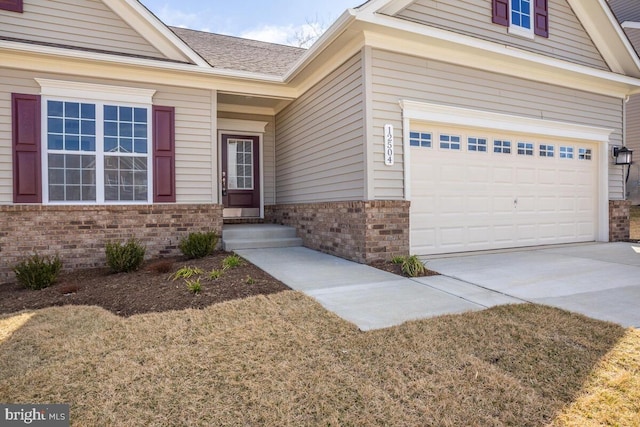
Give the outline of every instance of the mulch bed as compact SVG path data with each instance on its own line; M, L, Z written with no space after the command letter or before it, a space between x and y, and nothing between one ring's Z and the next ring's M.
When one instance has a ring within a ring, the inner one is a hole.
M222 269L222 260L232 253L219 251L208 257L196 260L188 260L184 258L168 258L146 262L140 270L130 273L113 273L107 268L84 269L61 273L55 284L45 289L35 291L22 288L18 283L4 284L0 285L0 314L65 305L93 305L101 307L123 317L152 312L162 312L171 310L198 309L222 302L251 296L271 294L291 289L286 285L247 261L240 267L226 270L218 280L208 279L208 271ZM196 295L188 290L184 279L173 280L171 276L179 269L186 266L199 268L205 272L201 275L202 291ZM403 276L400 265L382 261L371 263L372 267ZM426 270L424 276L437 275L438 273ZM159 272L165 267L170 264L170 271Z
M407 276L403 274L402 269L400 264L395 264L391 262L387 261L375 261L369 264L369 265L376 268L392 273L402 276ZM439 275L441 274L431 270L425 268L425 273L419 276L419 277Z
M130 273L111 273L108 268L86 269L61 273L56 283L48 288L35 291L22 288L18 283L0 285L0 313L11 313L26 309L38 309L52 306L73 305L95 305L100 306L118 315L126 317L136 314L193 308L200 309L220 302L262 294L270 294L291 289L248 261L239 267L226 270L218 280L208 279L208 272L214 269L221 269L223 259L232 254L220 251L206 258L195 260L177 258L149 261L140 270ZM184 266L197 267L205 271L201 276L202 291L196 295L188 290L184 279L172 280L171 275ZM166 263L171 263L171 270L167 272L159 272Z

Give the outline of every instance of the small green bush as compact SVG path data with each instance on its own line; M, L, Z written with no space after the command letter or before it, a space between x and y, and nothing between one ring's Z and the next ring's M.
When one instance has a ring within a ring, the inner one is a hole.
M403 263L406 257L404 256L394 256L391 260L392 263L397 265Z
M202 290L202 285L200 281L200 278L198 278L194 280L186 280L185 282L188 289L188 290L194 294L199 294Z
M130 239L127 243L123 244L118 242L114 243L107 243L105 250L107 262L107 265L115 272L131 272L137 270L143 262L146 249L139 242L134 239Z
M415 277L423 275L425 272L425 266L416 255L406 256L401 264L402 272L406 275L410 277Z
M222 270L218 270L214 269L209 272L209 279L213 280L217 280L218 279L222 276L223 272Z
M190 234L180 242L179 247L183 254L189 259L202 258L212 254L215 249L219 239L219 237L216 233L212 232L200 233L202 232L195 232Z
M180 278L184 279L188 279L194 276L197 276L203 274L203 270L197 267L185 266L181 268L171 276L172 280L174 281Z
M235 254L228 256L224 258L222 262L223 266L222 269L225 270L238 267L244 264L242 258Z
M54 283L62 267L62 263L57 255L51 259L49 256L43 257L35 254L12 268L19 283L26 288L34 290L44 289Z

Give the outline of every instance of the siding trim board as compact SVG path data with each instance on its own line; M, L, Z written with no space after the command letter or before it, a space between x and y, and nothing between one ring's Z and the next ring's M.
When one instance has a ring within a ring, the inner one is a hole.
M407 200L411 201L411 181L409 135L412 122L432 123L440 125L461 126L554 137L554 138L580 140L598 143L598 214L597 235L599 241L609 241L609 222L608 205L609 201L608 182L609 154L608 146L610 137L614 130L605 128L540 119L530 118L463 108L407 100L403 100L399 102L402 109L404 153L404 171L405 195Z
M394 29L383 35L372 33L366 33L366 45L371 47L419 57L437 60L444 58L450 63L467 67L471 64L476 68L486 71L513 76L526 76L531 80L620 98L624 98L629 92L629 87L638 87L640 81L636 78L586 66L542 55L457 33L397 18L384 16L375 16L371 21Z

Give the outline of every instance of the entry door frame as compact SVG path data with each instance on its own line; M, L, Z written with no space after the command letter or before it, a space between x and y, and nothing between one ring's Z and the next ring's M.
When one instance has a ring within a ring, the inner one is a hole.
M260 209L259 218L264 218L264 181L264 142L263 144L265 130L268 122L231 119L218 119L218 172L217 189L218 199L222 205L222 162L226 160L222 158L222 153L223 135L258 137L259 161L259 173ZM238 216L224 216L228 218L242 218Z

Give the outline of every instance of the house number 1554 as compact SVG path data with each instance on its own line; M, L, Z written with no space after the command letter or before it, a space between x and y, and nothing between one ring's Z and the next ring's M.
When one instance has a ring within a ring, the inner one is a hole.
M393 126L389 124L384 126L385 155L385 165L390 166L394 165L394 145Z

